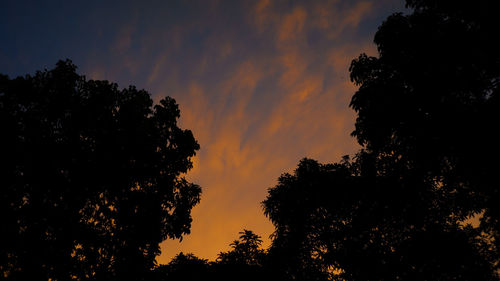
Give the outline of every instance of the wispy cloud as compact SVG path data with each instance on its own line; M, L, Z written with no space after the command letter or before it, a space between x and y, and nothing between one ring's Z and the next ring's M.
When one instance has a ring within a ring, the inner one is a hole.
M356 1L327 0L321 1L293 0L148 1L147 5L138 1L122 0L118 6L105 2L88 3L80 8L87 10L71 20L70 30L75 33L70 41L50 33L52 29L65 33L65 26L37 26L36 22L50 22L35 10L25 20L9 19L15 23L9 42L29 42L13 46L16 54L3 53L4 45L0 46L0 57L16 58L8 62L9 68L32 61L49 66L55 62L53 49L57 46L57 54L71 58L79 65L82 73L93 79L107 79L125 87L132 84L152 92L155 102L167 95L174 97L180 105L181 115L180 126L192 130L201 147L188 177L203 187L202 201L193 211L192 234L185 237L182 243L167 241L161 245L163 252L158 261L164 263L181 250L212 259L232 241L243 228L251 229L266 239L273 228L262 212L260 204L281 173L293 170L301 157L312 157L324 162L337 161L342 155L354 152L358 148L351 136L355 114L348 106L355 89L349 80L348 68L351 60L362 52L376 53L371 41L378 24L373 19L383 18L404 4L400 0ZM69 13L75 9L68 0L60 14ZM54 38L54 42L42 42L44 38ZM45 34L29 34L34 30ZM26 40L33 37L41 42ZM38 65L29 70L41 69Z
M326 1L309 3L300 1L295 5L281 5L277 2L262 0L253 4L241 17L247 20L247 34L231 33L219 42L206 38L210 45L200 57L209 51L211 60L203 62L203 74L194 79L198 89L194 95L191 87L186 96L181 88L177 94L182 105L182 125L192 129L199 138L202 148L196 160L196 167L189 177L205 188L201 204L193 212L194 220L191 234L180 244L175 241L167 241L163 248L165 252L159 262L165 262L179 251L192 252L203 257L214 258L218 251L226 250L238 231L244 228L252 229L266 238L272 231L272 226L264 217L259 203L265 198L267 189L276 183L277 178L281 173L292 170L301 157L311 157L324 161L336 161L343 155L352 153L358 148L349 133L353 130L354 114L347 106L355 89L348 79L348 68L351 60L362 52L374 53L370 38L343 37L345 33L356 34L364 17L374 12L372 2L354 2L349 6L336 1ZM219 49L224 62L213 58L218 55L210 49ZM252 46L244 46L240 42L248 42L249 38L256 39ZM212 76L215 80L204 80Z

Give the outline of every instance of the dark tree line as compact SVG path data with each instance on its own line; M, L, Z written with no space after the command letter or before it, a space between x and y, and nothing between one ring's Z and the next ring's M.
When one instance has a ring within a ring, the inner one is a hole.
M68 61L60 61L55 69L13 79L0 75L1 180L0 218L4 225L0 228L0 279L13 280L242 280L500 280L500 192L495 173L499 168L498 128L499 124L500 43L498 37L500 1L406 0L410 14L395 13L383 22L375 36L379 56L360 55L350 66L351 79L359 88L352 98L351 107L358 113L353 134L363 147L356 155L332 164L321 164L311 159L302 159L293 174L283 174L263 202L264 212L275 226L271 246L264 251L259 236L246 229L213 263L181 252L167 265L156 266L154 259L159 253L159 243L167 238L179 238L190 231L190 209L200 200L200 187L185 180L183 176L192 166L190 159L199 147L191 132L178 127L176 121L180 113L174 100L167 97L154 106L148 93L132 87L121 90L110 82L88 80L76 73L74 65Z
M172 259L170 263L166 265L162 265L155 269L154 275L157 281L206 280L273 280L279 277L274 269L268 265L266 252L261 247L262 241L259 236L249 230L243 230L240 234L239 239L230 244L232 250L225 252L221 252L215 261L210 262L205 259L201 259L191 254L186 254L180 253Z

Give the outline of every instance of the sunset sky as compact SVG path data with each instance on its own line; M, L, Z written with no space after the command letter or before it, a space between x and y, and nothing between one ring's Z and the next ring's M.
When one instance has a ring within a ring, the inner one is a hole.
M263 214L260 202L265 199L268 188L276 184L280 174L292 171L302 157L308 157L324 162L336 162L344 155L353 153L359 148L351 136L355 115L348 106L355 89L349 78L348 68L351 61L361 53L376 54L373 36L381 22L391 13L404 10L404 2L396 0L358 1L347 0L317 1L235 1L190 1L43 1L1 0L0 5L0 72L12 77L54 67L57 60L69 58L78 66L79 72L91 79L103 79L117 82L120 87L135 85L150 92L156 101L167 95L176 98L181 110L180 127L192 130L201 147L194 161L195 167L186 177L203 187L202 202L193 209L193 221L190 235L185 236L182 242L170 240L163 243L159 263L167 263L178 251L191 252L202 258L215 259L218 253L229 249L229 245L243 229L249 229L262 236L267 247L273 227Z

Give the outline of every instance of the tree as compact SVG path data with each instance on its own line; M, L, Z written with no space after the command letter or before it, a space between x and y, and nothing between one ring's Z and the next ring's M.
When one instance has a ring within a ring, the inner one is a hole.
M232 249L227 252L221 252L216 261L212 262L197 257L192 254L186 254L180 253L175 257L166 265L162 265L155 269L154 275L156 280L191 280L195 281L208 280L277 280L272 273L265 265L266 253L261 248L262 241L259 236L248 230L243 230L240 234L239 239L230 244Z
M414 10L406 15L400 13L390 16L380 27L375 37L379 56L374 58L363 54L351 64L351 80L360 87L352 98L351 107L358 113L354 135L363 148L352 161L346 158L340 163L323 165L308 159L301 161L295 173L283 175L263 203L265 212L276 227L270 254L277 252L290 279L312 279L301 273L305 269L330 275L335 280L498 280L500 228L500 192L495 175L499 160L498 137L494 129L498 127L500 66L499 45L495 35L500 19L496 14L500 4L496 1L480 1L473 4L463 1L408 0L407 5ZM482 216L480 229L465 225L464 221L472 216Z
M380 57L361 56L351 64L351 78L359 87L350 104L357 112L356 129L353 134L369 153L408 172L420 182L433 182L433 188L446 195L450 209L446 215L462 220L475 214L482 214L482 228L496 244L496 255L492 258L498 269L500 257L500 191L496 173L499 168L500 151L497 144L499 140L495 128L499 127L500 69L500 43L496 40L497 28L500 24L500 19L497 14L500 7L499 1L479 1L472 4L467 1L408 0L407 5L415 10L410 15L394 14L384 22L375 37Z
M53 70L38 71L35 75L10 79L6 76L0 76L0 123L2 138L0 166L2 183L0 218L4 224L0 231L2 236L0 264L1 275L10 280L74 279L83 280L141 280L152 267L159 252L159 243L168 237L179 238L190 230L190 209L199 202L201 187L185 180L183 176L192 166L191 158L199 147L191 132L178 127L177 122L180 112L174 99L167 97L154 106L149 94L132 86L121 91L116 84L105 81L88 80L76 73L76 66L67 60L58 62Z
M321 164L311 159L303 159L293 174L285 174L281 176L277 185L269 190L269 195L263 203L266 214L276 227L273 241L269 254L277 270L286 274L282 279L296 280L493 280L493 271L488 259L484 256L474 229L466 228L442 215L442 208L439 196L431 196L417 187L418 183L400 179L400 175L382 176L371 173L373 158L361 152L354 161L345 158L342 162L334 164Z
M221 252L217 258L217 262L223 264L231 264L252 265L250 266L258 265L262 265L263 260L265 253L261 248L262 240L260 239L261 237L249 230L244 229L240 234L239 240L236 240L231 243L232 250L227 252Z
M272 270L268 266L266 252L261 248L262 238L249 230L244 230L238 234L240 234L239 239L234 241L230 245L232 249L227 252L221 252L218 256L217 260L211 265L212 269L212 279L217 280L276 280Z
M282 280L326 280L330 277L329 264L322 262L323 245L328 242L322 236L321 229L330 228L333 222L329 215L336 215L322 208L326 206L335 206L334 200L339 198L330 193L334 190L329 188L336 180L342 181L342 187L349 171L340 165L327 165L323 166L311 159L302 159L293 175L286 173L281 175L276 186L269 189L267 199L263 201L264 213L271 221L275 227L272 244L269 250L269 258L274 269L282 274ZM328 173L332 171L340 176Z

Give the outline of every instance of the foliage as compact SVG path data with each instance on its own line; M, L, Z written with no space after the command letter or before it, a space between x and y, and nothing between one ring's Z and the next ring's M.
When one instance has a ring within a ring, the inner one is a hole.
M500 22L497 12L500 7L499 1L479 1L472 4L467 1L449 1L409 0L408 5L415 10L411 15L394 14L383 23L375 37L379 53L379 58L362 55L351 64L351 78L359 87L350 104L357 112L356 129L353 133L368 151L406 173L411 173L415 181L427 183L444 195L450 208L444 216L451 216L463 220L475 214L482 214L482 229L496 241L497 254L493 259L498 268L500 245L500 191L495 174L499 167L498 162L500 151L497 144L499 140L495 128L499 127L500 69L500 44L495 35Z
M199 202L200 187L185 180L183 176L192 166L191 160L199 146L190 131L179 129L176 121L180 113L174 99L167 97L154 106L149 94L132 86L120 91L117 85L106 81L88 80L76 73L76 66L68 60L58 62L54 69L37 72L34 76L11 78L0 76L0 123L2 138L0 166L2 183L0 199L0 218L4 224L1 230L0 270L5 278L13 280L66 280L70 279L89 280L141 280L153 265L160 251L159 243L168 237L179 238L190 230L190 209Z
M271 280L274 274L269 270L274 270L266 265L266 253L261 247L262 242L261 237L249 230L244 229L240 234L239 239L232 242L230 245L232 249L227 252L221 252L216 261L212 265L213 279L222 280Z
M293 174L285 174L280 177L278 185L270 189L267 199L263 202L266 214L276 227L272 246L270 250L270 259L278 261L277 269L286 273L289 280L412 280L492 280L492 267L478 245L480 240L475 237L477 230L466 228L442 215L440 197L429 194L418 184L396 176L382 176L369 173L370 157L360 153L353 162L346 158L342 163L322 165L311 159L303 159Z
M500 228L500 191L495 177L499 156L497 129L499 117L500 45L495 35L500 24L497 14L499 1L480 1L472 5L464 1L415 0L406 2L413 11L407 15L399 13L391 16L381 25L375 37L379 56L372 57L362 54L351 65L351 80L360 87L352 99L351 106L358 114L354 134L363 148L352 161L346 158L340 163L323 165L308 159L302 160L293 174L284 174L263 203L265 212L276 228L270 254L291 280L319 280L328 278L340 280L498 280ZM480 229L465 225L464 221L473 216L482 216Z
M190 253L184 255L182 252L177 255L166 265L162 265L158 267L155 271L156 280L161 281L166 280L170 281L183 280L191 281L200 280L207 280L210 273L210 266L209 262L205 259L201 259Z
M223 264L233 264L256 265L262 265L263 258L266 253L261 248L262 241L259 236L255 234L250 230L244 229L240 234L239 240L236 240L231 243L232 250L227 252L221 252L217 258L217 262Z
M190 253L186 255L181 253L174 257L169 264L158 267L155 271L155 277L157 281L168 280L174 281L179 280L190 280L194 281L209 280L273 280L273 269L267 267L265 251L261 249L261 245L262 241L259 236L249 230L243 230L240 234L239 239L230 244L232 249L227 252L221 252L216 261L212 262L199 258Z

